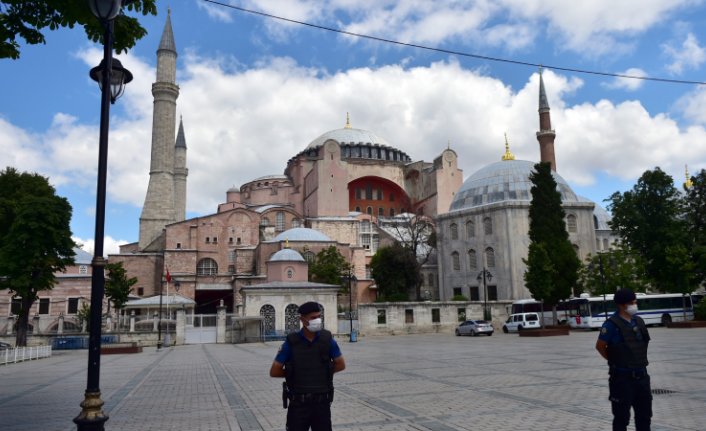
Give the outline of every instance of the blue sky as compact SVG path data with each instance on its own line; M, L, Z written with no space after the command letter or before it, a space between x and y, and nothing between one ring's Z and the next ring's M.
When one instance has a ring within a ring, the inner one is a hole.
M181 88L176 113L183 116L188 150L189 179L186 208L189 217L214 212L229 188L267 174L281 174L288 160L324 132L344 126L347 111L354 127L373 131L417 160L433 160L448 144L456 151L465 176L501 158L506 132L517 159L538 160L537 69L375 42L274 20L198 0L158 2L159 16L139 17L150 33L128 53L117 56L136 77L120 100L112 106L105 250L115 252L119 243L137 241L139 216L148 180L152 114L151 85L155 78L156 52L169 5L178 53L177 81ZM571 2L560 0L431 1L339 0L325 1L247 0L230 4L329 27L443 49L563 67L697 81L706 80L706 11L702 0L639 0ZM544 76L555 131L558 172L581 194L600 203L614 192L629 190L643 171L659 166L682 185L686 163L691 173L706 168L706 90L698 86L620 79L545 69ZM72 231L90 251L93 239L100 93L87 72L102 59L101 46L88 42L81 28L47 32L47 45L23 46L20 60L0 60L3 87L0 99L0 165L45 174L74 208Z

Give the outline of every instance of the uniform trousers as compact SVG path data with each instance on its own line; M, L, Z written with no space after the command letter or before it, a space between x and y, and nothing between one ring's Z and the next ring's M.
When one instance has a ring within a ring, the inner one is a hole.
M649 375L645 372L637 375L630 372L612 372L609 379L610 400L612 405L613 421L613 431L625 431L630 421L630 409L633 408L635 413L635 427L636 431L650 431L652 412L652 398Z
M330 403L328 400L314 401L308 401L304 402L294 399L289 402L287 414L287 422L286 427L287 431L308 431L310 427L312 431L332 431Z

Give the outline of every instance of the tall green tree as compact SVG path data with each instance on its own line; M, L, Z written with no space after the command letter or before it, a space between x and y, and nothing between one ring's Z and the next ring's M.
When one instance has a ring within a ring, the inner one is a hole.
M620 243L614 248L595 255L589 255L580 271L579 284L582 290L593 295L614 294L619 288L627 288L637 292L644 291L647 285L647 281L644 267L641 257L627 248L626 244Z
M531 281L527 286L535 299L549 303L553 305L553 321L557 323L556 303L571 296L572 290L576 284L581 263L570 241L565 222L565 213L562 207L561 195L557 190L557 183L552 175L549 163L538 163L529 178L533 185L531 189L532 199L529 210L529 232L530 244L528 258L523 260L527 266L525 280ZM538 281L550 279L549 285L541 285Z
M682 198L671 177L658 167L642 174L632 190L623 193L617 192L611 195L608 208L612 213L611 228L619 234L623 243L638 254L644 262L646 274L651 285L658 290L670 292L683 292L689 290L683 271L690 269L687 222L683 216L683 203Z
M706 283L706 176L706 170L702 169L698 174L690 178L691 185L686 190L686 195L684 201L684 212L685 218L688 228L688 236L690 243L691 255L691 259L693 263L693 284L694 288Z
M83 27L88 39L97 42L102 41L104 31L99 21L93 15L86 0L1 0L0 5L0 58L7 58L16 59L20 57L20 43L17 39L21 39L28 45L42 44L47 43L43 32L47 29L54 30L66 27L73 28L77 25ZM132 11L146 15L157 15L156 0L123 0L127 5L123 7L123 12L114 21L114 48L118 53L125 52L134 46L136 42L148 33L140 24L137 19L124 14L125 10Z
M393 245L379 248L375 255L372 257L370 265L373 279L375 280L377 287L377 299L383 301L405 301L409 299L409 292L413 291L420 281L419 263L416 257L411 250L398 243L394 243Z
M341 278L343 274L347 274L350 268L350 266L335 246L330 246L317 254L313 262L309 266L309 279L314 282L345 286L347 289L348 283L342 284Z
M113 305L119 316L122 309L123 309L129 298L130 293L134 290L132 288L139 280L135 277L128 277L126 269L123 266L122 262L107 263L105 267L107 274L107 278L105 282L105 296Z
M70 222L72 211L70 204L65 198L57 196L46 178L37 174L21 173L10 167L0 172L0 289L9 289L14 299L18 299L20 303L16 340L16 346L25 346L28 327L28 317L33 303L37 300L39 292L52 289L56 282L55 272L65 271L66 266L74 263L74 253L73 249L76 245L71 238Z

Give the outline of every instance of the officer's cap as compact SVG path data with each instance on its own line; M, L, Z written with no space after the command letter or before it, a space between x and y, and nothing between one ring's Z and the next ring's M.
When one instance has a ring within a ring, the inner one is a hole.
M614 296L614 302L617 304L626 304L631 302L636 299L636 294L629 289L624 288L617 291Z
M305 303L300 306L298 310L300 315L306 315L310 313L315 312L321 311L321 307L319 303L311 301Z

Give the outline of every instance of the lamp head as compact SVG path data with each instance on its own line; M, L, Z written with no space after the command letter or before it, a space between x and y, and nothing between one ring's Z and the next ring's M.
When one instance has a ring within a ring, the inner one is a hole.
M121 8L123 4L123 0L88 0L89 6L92 12L99 20L104 21L110 21L114 19L120 12Z
M132 81L133 77L132 73L128 70L124 68L119 60L113 57L112 62L112 70L110 76L111 98L111 103L114 103L123 93L126 84ZM89 74L92 79L97 82L102 91L103 83L103 70L105 66L105 60L102 60L99 65L91 69Z

